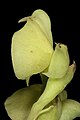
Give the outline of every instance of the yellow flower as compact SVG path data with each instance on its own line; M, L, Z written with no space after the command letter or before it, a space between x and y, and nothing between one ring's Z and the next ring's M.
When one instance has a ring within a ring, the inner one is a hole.
M40 73L42 81L43 84L32 85L28 87L21 89L17 91L10 97L5 101L5 108L9 116L12 120L45 120L43 119L52 120L72 120L77 117L80 117L80 103L77 102L73 100L67 99L67 92L64 90L66 86L70 83L73 77L75 70L76 65L74 61L72 65L69 65L70 63L69 55L68 50L66 45L60 43L56 44L55 50L53 50L53 42L52 37L50 20L48 15L42 10L35 10L32 15L28 17L23 18L18 22L22 22L26 21L26 23L23 28L16 32L13 36L12 41L12 45L11 50L13 66L16 77L20 79L27 79L27 86L29 81L29 77L34 74Z
M26 17L20 20L19 22L23 22L26 21L26 23L23 28L16 32L14 34L12 38L12 44L11 49L12 61L15 74L18 79L25 79L30 76L34 74L35 74L39 73L43 71L49 66L50 62L53 52L53 43L51 29L51 25L49 17L44 11L39 9L39 10L34 11L32 15L28 17Z

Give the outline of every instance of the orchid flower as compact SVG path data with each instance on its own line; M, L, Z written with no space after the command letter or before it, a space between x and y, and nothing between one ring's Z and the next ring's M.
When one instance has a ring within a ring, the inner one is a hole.
M24 19L19 20L19 23L25 21L26 21L26 23L23 27L23 28L16 32L14 34L12 38L12 45L11 49L12 61L15 74L18 79L24 79L28 78L34 74L35 74L39 73L43 71L48 67L54 50L53 49L53 43L51 31L51 27L50 20L48 16L45 12L41 10L36 10L38 11L34 11L34 12L31 16L23 18Z
M55 49L53 49L53 41L51 29L51 22L49 17L46 12L40 9L39 9L35 11L34 11L31 16L26 17L19 20L19 23L25 21L26 23L19 31L15 32L12 38L11 53L14 72L17 78L20 79L24 80L26 79L27 86L26 87L19 90L14 93L9 97L7 99L4 104L9 117L13 120L72 120L76 118L76 117L80 117L80 103L74 100L68 99L67 96L67 92L65 88L71 81L74 75L76 66L75 60L71 66L70 64L70 60L67 46L63 44L57 43ZM41 76L42 84L39 84L29 85L29 80L32 75L37 74L38 72Z

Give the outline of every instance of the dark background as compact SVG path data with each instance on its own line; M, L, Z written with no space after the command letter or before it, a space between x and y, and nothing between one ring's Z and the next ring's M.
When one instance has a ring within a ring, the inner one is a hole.
M74 77L72 81L66 88L68 92L68 98L74 99L80 102L80 60L80 17L80 10L78 4L68 3L56 3L56 4L52 2L44 0L37 0L31 1L31 0L27 2L20 1L18 2L19 3L10 1L4 2L4 1L0 3L0 118L1 116L0 120L9 120L9 118L4 108L4 103L7 97L17 90L26 86L25 83L25 81L20 81L15 77L12 65L11 58L11 40L13 33L21 28L24 24L25 23L17 24L18 20L24 17L31 15L34 10L39 9L43 9L50 17L51 21L52 31L54 42L66 44L68 47L71 63L72 63L74 59L76 62L76 71ZM37 79L38 76L35 76L31 79L34 79L35 83L40 83L37 81L41 78ZM33 80L31 80L30 83L31 85L33 82Z

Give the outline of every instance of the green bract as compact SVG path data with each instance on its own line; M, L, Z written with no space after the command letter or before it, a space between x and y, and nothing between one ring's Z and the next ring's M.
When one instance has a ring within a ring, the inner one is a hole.
M72 120L77 117L80 117L80 103L77 102L73 100L67 99L67 92L63 89L69 84L72 79L74 75L76 65L74 61L72 65L70 65L70 62L68 50L67 46L63 44L57 43L56 44L55 50L53 50L53 41L51 31L51 24L49 16L42 10L38 10L34 11L32 15L28 17L23 18L18 22L22 22L26 21L26 23L23 27L23 28L16 32L14 34L12 38L12 44L11 49L12 61L15 74L18 79L26 79L27 85L29 85L29 81L30 77L34 74L40 73L42 84L36 84L29 86L28 86L17 91L6 100L4 105L7 112L9 116L12 120Z

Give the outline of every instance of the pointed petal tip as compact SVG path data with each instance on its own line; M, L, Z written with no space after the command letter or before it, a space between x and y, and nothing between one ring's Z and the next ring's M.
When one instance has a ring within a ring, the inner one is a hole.
M19 20L18 23L24 22L28 22L26 21L31 17L29 16L27 17L25 17Z

